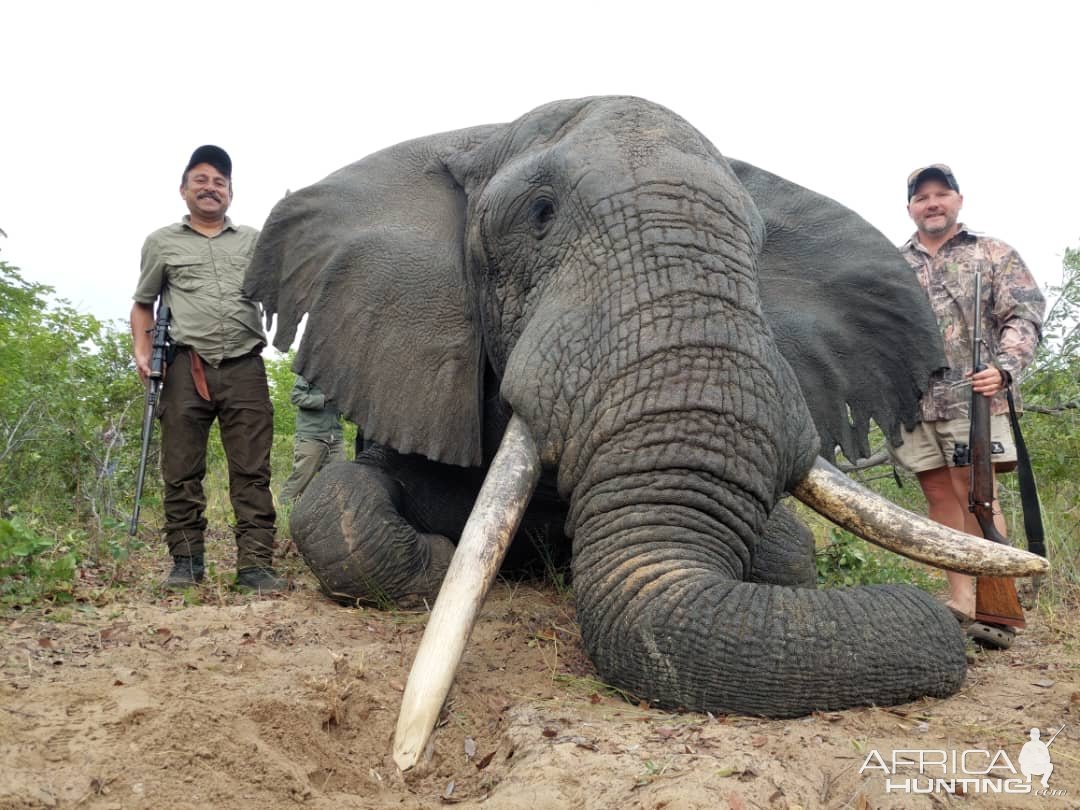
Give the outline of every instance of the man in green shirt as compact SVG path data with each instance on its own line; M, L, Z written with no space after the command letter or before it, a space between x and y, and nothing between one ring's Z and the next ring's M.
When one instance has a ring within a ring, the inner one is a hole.
M225 214L233 198L230 157L220 146L204 145L195 150L183 173L180 194L190 212L180 222L157 230L144 241L140 275L130 316L137 370L145 383L149 370L155 299L171 309L170 334L177 350L169 363L157 414L161 422L162 473L164 482L165 537L174 565L164 585L179 588L197 584L204 576L205 497L202 483L206 467L206 451L211 424L217 419L228 462L231 500L236 518L237 586L262 591L284 590L287 584L273 573L272 562L276 515L269 486L273 415L261 350L266 342L256 305L242 294L242 281L259 232L252 228L234 225Z
M317 473L329 463L346 460L343 445L343 432L340 412L318 387L298 375L290 396L292 403L297 406L293 470L282 490L281 499L284 504L291 504L299 497Z

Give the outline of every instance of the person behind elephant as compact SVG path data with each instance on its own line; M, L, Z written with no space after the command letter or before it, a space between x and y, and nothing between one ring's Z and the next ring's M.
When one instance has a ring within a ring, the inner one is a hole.
M954 449L968 441L970 386L978 393L991 398L991 433L995 465L1016 462L1016 448L1011 436L1005 392L1031 362L1041 334L1045 300L1026 265L1015 250L1002 241L976 233L957 220L964 201L953 171L942 163L912 171L907 182L908 213L918 229L900 249L930 300L943 336L948 367L934 374L921 403L921 423L912 431L903 431L904 444L894 450L894 459L916 475L927 500L930 517L941 524L982 537L980 526L968 507L970 468L955 466ZM963 623L975 615L975 578L949 570L950 595L947 605ZM982 275L982 331L988 367L977 374L968 369L972 352L971 339L976 273ZM995 479L995 524L1003 537L1007 530L996 499L997 483Z
M343 434L340 411L322 390L298 374L290 396L291 402L297 406L293 470L282 490L281 499L283 504L290 505L297 500L317 473L328 464L346 460L343 445Z
M229 468L230 495L236 519L237 588L279 592L287 586L272 569L276 514L269 485L273 414L261 351L266 342L257 305L242 293L241 286L259 231L235 224L225 215L233 198L231 158L221 147L205 144L194 151L183 172L180 194L190 212L180 221L149 234L142 249L141 271L130 316L136 368L145 383L149 370L155 299L171 309L170 333L176 347L168 365L158 410L161 427L161 465L164 484L165 539L174 564L164 584L170 588L190 587L204 579L205 498L203 484L210 427L217 418Z

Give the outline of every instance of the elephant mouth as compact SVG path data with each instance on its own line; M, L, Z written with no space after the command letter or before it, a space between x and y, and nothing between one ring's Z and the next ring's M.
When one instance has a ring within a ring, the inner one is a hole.
M539 480L540 462L537 447L526 423L516 414L511 420L458 545L421 642L404 693L394 741L394 760L403 771L413 767L426 747L480 609ZM1046 572L1049 563L1042 557L947 528L894 504L859 485L820 457L790 493L833 522L875 544L917 561L972 575L1031 576Z

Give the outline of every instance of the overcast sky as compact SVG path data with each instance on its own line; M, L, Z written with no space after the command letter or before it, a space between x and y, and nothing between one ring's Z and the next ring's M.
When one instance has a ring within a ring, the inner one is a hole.
M966 199L962 220L1017 247L1043 286L1060 282L1062 249L1080 245L1076 43L1080 25L1080 4L1031 2L725 3L589 3L328 3L7 3L0 28L0 230L0 257L84 310L106 319L128 317L144 236L186 213L178 192L181 171L195 145L210 142L228 149L234 161L234 221L259 227L284 190L303 187L373 151L412 137L485 123L506 122L549 100L593 95L632 94L663 104L689 120L723 151L826 194L859 212L897 244L913 231L905 210L904 181L911 168L933 162L951 163Z

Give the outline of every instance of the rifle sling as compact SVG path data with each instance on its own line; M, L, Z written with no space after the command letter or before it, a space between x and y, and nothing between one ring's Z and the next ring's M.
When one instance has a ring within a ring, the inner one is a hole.
M1045 557L1046 556L1044 531L1036 486L1029 457L1019 424L1011 387L1006 387L1010 421L1017 452L1017 473L1020 492L1024 526L1029 552Z

